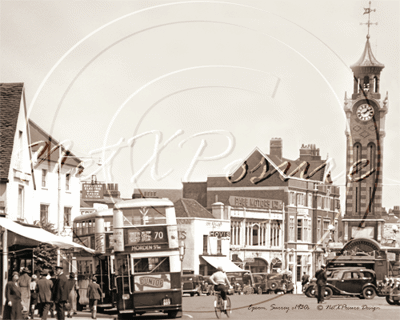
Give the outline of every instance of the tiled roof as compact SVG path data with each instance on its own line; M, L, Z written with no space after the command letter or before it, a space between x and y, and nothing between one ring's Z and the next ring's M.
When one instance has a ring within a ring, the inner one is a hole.
M191 199L182 198L180 199L174 203L176 213L176 217L189 217L208 218L215 219L213 215L206 209L202 206L195 200Z
M1 83L0 86L0 181L7 181L10 167L11 157L13 149L15 133L17 123L24 84L22 83Z

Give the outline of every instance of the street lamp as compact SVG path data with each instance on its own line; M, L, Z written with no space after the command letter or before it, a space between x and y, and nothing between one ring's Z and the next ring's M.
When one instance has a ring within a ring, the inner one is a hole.
M179 256L181 263L181 279L183 275L183 262L185 254L186 249L185 245L185 241L183 240L182 239L179 243Z

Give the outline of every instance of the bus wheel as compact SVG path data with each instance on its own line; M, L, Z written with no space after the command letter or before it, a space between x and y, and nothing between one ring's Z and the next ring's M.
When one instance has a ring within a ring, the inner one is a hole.
M373 299L375 297L376 293L375 289L372 287L367 287L363 289L363 295L365 299Z

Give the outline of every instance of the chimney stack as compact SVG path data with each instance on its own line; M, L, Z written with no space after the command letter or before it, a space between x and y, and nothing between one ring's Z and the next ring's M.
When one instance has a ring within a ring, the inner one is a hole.
M213 204L212 205L212 215L217 219L224 219L224 204L221 202L217 202Z
M280 138L272 138L270 141L270 155L278 157L279 160L282 160L282 139Z

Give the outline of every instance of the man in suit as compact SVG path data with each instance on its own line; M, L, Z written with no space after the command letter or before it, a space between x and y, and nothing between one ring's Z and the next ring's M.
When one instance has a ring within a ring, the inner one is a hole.
M304 287L309 281L309 275L306 274L306 272L303 272L303 275L301 279L302 287L302 291L304 291Z
M89 300L89 306L92 313L92 318L96 320L97 307L97 303L102 297L103 293L101 288L100 287L96 282L97 281L96 277L92 277L92 282L89 283L87 291Z
M60 320L65 320L65 305L68 299L69 291L68 280L64 273L63 272L63 268L57 265L56 269L56 273L57 277L53 288L53 301L54 299L57 315L57 319Z
M315 276L317 280L316 282L317 286L317 299L318 303L323 303L324 301L325 287L327 282L326 265L324 264L322 264L320 269L316 272Z
M49 310L52 303L52 294L53 282L50 280L46 278L47 274L47 272L43 272L42 271L40 280L38 280L37 285L38 297L38 301L40 305L39 314L41 316L42 320L46 320L48 315Z

